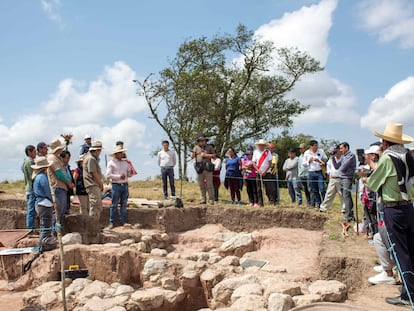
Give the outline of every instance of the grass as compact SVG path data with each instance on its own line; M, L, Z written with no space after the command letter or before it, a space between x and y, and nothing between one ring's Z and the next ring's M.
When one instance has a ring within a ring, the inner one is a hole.
M159 200L163 199L162 182L159 178L154 180L138 181L130 181L130 197L134 197L145 198L149 200ZM328 219L325 225L325 233L329 241L342 241L341 232L341 221L342 215L340 211L340 205L339 198L336 197L333 204L325 215ZM193 182L182 182L182 197L184 202L194 202L196 203L200 201L200 196L198 184ZM280 188L281 203L278 208L286 208L314 214L319 214L319 212L312 209L307 208L306 205L300 206L296 204L292 204L286 188ZM24 183L22 180L11 182L0 182L0 191L12 194L20 193L24 195ZM219 194L219 199L221 204L230 204L230 193L221 184ZM242 194L242 202L248 202L246 187L243 187ZM176 192L179 196L181 192L181 184L178 179L176 182ZM362 220L361 206L360 202L358 202L359 219ZM251 208L246 205L242 205L241 208ZM349 239L355 239L355 235L351 235ZM271 205L264 208L274 208ZM355 205L355 192L353 195Z

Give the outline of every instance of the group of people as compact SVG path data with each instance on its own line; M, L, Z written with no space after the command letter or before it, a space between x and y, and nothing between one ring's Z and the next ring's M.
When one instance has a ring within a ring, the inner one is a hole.
M76 194L79 200L80 208L80 214L88 215L97 221L100 220L102 209L102 192L104 188L103 177L100 162L100 157L103 147L100 141L92 141L90 135L85 135L85 142L81 147L76 169L72 171L69 165L71 154L64 142L60 138L54 140L49 144L42 142L38 144L36 149L33 145L26 146L25 151L26 156L22 168L24 176L27 201L26 228L36 231L35 220L37 214L40 220L39 251L42 251L52 247L54 230L56 223L63 224L64 215L69 212L71 195ZM112 202L110 210L109 228L113 228L118 220L122 226L127 220L126 206L129 194L128 183L128 178L138 173L124 153L128 150L123 147L123 141L118 141L110 154L112 158L107 165L105 177L111 181L111 192ZM56 202L57 209L54 208ZM118 214L118 205L120 206Z

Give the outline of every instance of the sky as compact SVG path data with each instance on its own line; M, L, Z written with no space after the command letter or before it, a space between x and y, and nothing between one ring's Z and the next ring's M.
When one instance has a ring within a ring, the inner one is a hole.
M388 121L403 123L406 134L414 135L414 2L410 0L264 0L257 1L237 0L180 0L124 1L36 0L1 0L0 5L0 159L0 181L22 179L21 166L24 159L24 146L42 141L49 142L66 132L75 135L71 146L73 167L85 134L91 134L94 140L102 140L105 147L104 152L108 155L117 140L124 140L130 158L139 172L138 180L160 174L155 160L151 154L166 136L150 116L147 106L132 80L143 78L166 67L181 43L188 39L234 32L238 24L242 23L255 32L255 36L260 40L270 40L278 47L296 47L319 60L325 70L317 74L304 76L288 96L299 100L311 108L295 119L291 134L304 133L316 137L350 142L351 149L364 148L375 140L372 130L382 131Z

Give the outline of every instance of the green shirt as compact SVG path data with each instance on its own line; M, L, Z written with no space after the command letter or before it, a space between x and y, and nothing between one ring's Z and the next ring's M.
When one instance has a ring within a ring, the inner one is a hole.
M387 155L382 155L379 160L377 166L371 175L367 180L367 186L373 191L378 192L381 188L382 195L382 199L384 203L403 201L404 200L401 194L398 182L397 172L391 158ZM413 198L413 188L409 188L411 189L407 189L409 198Z
M34 164L34 160L32 158L28 157L27 157L24 162L22 166L22 170L24 175L25 187L25 192L29 193L33 192L33 185L32 174L33 170L30 166Z

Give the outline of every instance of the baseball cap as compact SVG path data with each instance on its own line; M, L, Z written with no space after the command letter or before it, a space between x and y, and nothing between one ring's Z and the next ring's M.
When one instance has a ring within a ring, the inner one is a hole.
M379 152L379 146L375 145L373 145L368 148L364 150L364 154L378 154Z

